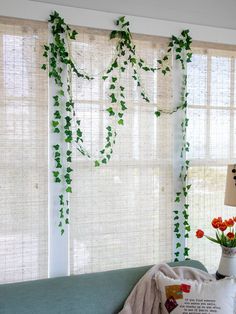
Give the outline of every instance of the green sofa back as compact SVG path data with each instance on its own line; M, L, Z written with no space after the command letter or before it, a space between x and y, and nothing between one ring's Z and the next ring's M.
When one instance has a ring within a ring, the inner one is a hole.
M144 267L116 270L105 272L70 276L39 280L34 281L0 285L0 313L3 314L109 314L118 313L122 307L124 302L135 285L138 281L147 271L152 266L144 266ZM207 270L200 262L193 260L174 263L169 263L170 266L188 266L198 268L205 271Z

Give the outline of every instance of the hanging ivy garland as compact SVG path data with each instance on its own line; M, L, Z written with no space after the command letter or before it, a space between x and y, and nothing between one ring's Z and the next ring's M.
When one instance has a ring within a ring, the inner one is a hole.
M48 59L48 64L43 64L42 69L46 70L48 66L48 75L54 82L57 88L57 92L53 97L53 103L54 107L53 120L51 121L52 131L57 134L58 144L53 145L55 166L53 173L54 180L57 184L63 182L65 185L65 191L58 196L60 208L59 209L60 217L59 226L63 235L64 231L64 226L69 223L69 207L68 196L65 200L65 195L72 192L71 181L72 183L71 174L73 170L71 167L72 159L72 153L71 146L72 142L75 142L79 151L84 155L90 157L82 145L83 141L82 134L83 134L80 128L80 120L75 120L76 128L76 135L73 139L72 124L72 117L75 116L74 108L74 104L71 93L71 78L72 72L75 73L78 78L89 80L93 79L78 69L70 57L68 48L69 40L74 40L77 32L69 27L59 15L56 11L50 17L48 21L51 25L51 32L53 40L48 45L44 45L44 51L43 56ZM66 167L63 167L62 156L62 149L60 143L61 134L63 135L65 143L67 143L66 158ZM66 76L68 82L64 83L62 75ZM67 91L67 95L65 95L65 90Z
M83 70L74 62L70 50L70 41L76 39L77 32L69 27L57 12L53 12L50 16L48 21L51 27L52 40L48 45L44 45L44 51L43 56L49 61L41 66L43 70L48 70L49 78L53 80L57 90L56 94L53 96L54 108L53 118L51 122L52 130L58 137L58 143L53 146L54 154L55 168L53 171L53 176L55 183L65 183L65 191L58 196L60 205L59 212L60 221L59 225L62 235L64 232L65 225L69 223L69 209L68 194L72 192L71 182L72 164L72 144L76 146L77 150L84 156L88 158L92 157L83 144L83 133L81 129L81 121L76 118L71 88L72 82L72 74L76 75L78 79L81 79L89 81L95 78ZM119 76L126 71L128 67L132 69L132 78L136 83L141 97L145 102L150 102L149 98L142 83L141 72L153 72L160 71L164 75L171 71L169 64L173 54L176 60L180 62L183 72L182 90L181 101L174 109L169 111L161 108L156 109L155 114L157 118L164 114L172 114L182 109L184 118L181 124L182 132L182 138L181 159L189 149L189 144L186 140L186 132L188 124L188 119L186 118L187 102L187 84L186 63L192 61L191 44L192 40L189 34L189 30L182 31L180 37L172 36L169 42L167 53L160 59L156 61L156 67L150 66L141 58L137 54L136 49L129 27L129 23L123 16L116 21L117 30L113 30L110 34L110 40L117 40L114 56L109 66L103 72L100 78L104 81L109 81L108 92L110 104L106 110L112 123L106 127L106 139L104 147L100 151L100 157L94 161L97 168L102 164L107 164L111 158L113 151L113 147L116 141L117 131L115 125L119 126L124 124L127 107L125 91L125 87L120 84ZM183 211L174 210L174 231L178 240L182 236L188 239L190 228L188 221L188 205L185 201ZM190 188L187 184L187 178L189 165L189 161L184 158L184 162L179 175L182 185L182 190L176 193L175 203L179 203L186 199ZM66 159L62 159L61 135L67 144ZM177 241L175 255L175 261L179 261L181 243ZM180 230L180 218L184 216L185 235L181 235ZM188 257L189 248L184 247L184 257ZM66 76L66 83L62 78ZM73 129L77 130L74 136Z

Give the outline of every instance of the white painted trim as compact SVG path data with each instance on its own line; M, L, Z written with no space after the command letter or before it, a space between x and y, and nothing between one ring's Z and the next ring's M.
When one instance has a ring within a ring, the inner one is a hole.
M63 139L63 137L61 137L56 134L52 132L51 123L54 117L54 112L55 110L53 97L57 94L58 89L53 80L49 80L49 134L49 146L48 150L49 160L48 158L49 166L48 180L49 182L49 237L48 274L49 278L54 277L66 276L70 274L69 265L69 225L64 226L65 231L63 235L61 235L60 228L58 227L59 221L59 211L60 207L59 200L59 195L63 193L65 201L67 197L67 193L64 193L65 189L64 183L55 183L53 179L52 171L57 170L55 169L54 152L53 145L60 144L61 150L61 162L63 167L66 167L66 163L65 159L67 147L68 146ZM67 79L65 71L63 71L62 75L64 86L66 86ZM60 137L60 143L58 143L58 138ZM68 92L64 89L65 95Z
M0 7L0 16L4 16L29 19L44 21L46 21L49 15L53 10L57 10L66 20L70 24L88 27L91 27L103 29L114 29L114 22L120 14L116 14L105 12L85 9L68 7L52 4L26 0L3 0ZM191 29L191 35L194 40L212 42L226 44L236 45L236 30L198 25L185 23L181 23L168 21L127 15L127 17L132 24L131 32L136 33L154 35L168 37L173 34L177 34L184 29Z
M181 179L179 177L180 171L181 173L181 168L184 164L186 159L186 155L184 151L183 158L180 157L183 143L182 135L182 129L181 124L185 116L184 112L181 110L175 113L173 119L173 199L173 210L179 210L179 215L178 213L179 218L177 221L173 219L173 228L172 232L173 240L173 247L172 252L174 261L176 257L174 254L177 250L180 254L177 258L181 261L185 259L184 250L186 242L185 233L184 218L182 212L184 209L185 197L181 196L181 201L178 203L174 202L177 192L182 192L182 188L183 188ZM173 106L176 107L180 104L180 100L182 92L183 71L181 68L180 62L173 60L173 84L172 88L173 94ZM180 239L176 237L176 233L174 231L174 224L179 222L179 232L181 235ZM178 243L182 244L180 248L176 249L176 244ZM173 213L173 217L175 216Z

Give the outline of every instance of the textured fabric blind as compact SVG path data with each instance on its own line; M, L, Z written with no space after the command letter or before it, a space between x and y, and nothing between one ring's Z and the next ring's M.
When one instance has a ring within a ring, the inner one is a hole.
M1 208L0 231L0 283L26 280L47 277L47 246L48 242L47 237L48 217L47 210L48 187L47 183L48 145L48 123L47 76L40 68L42 61L42 46L47 40L47 24L30 21L15 20L0 18L0 155L1 159L0 168L0 200Z
M223 218L231 217L236 214L235 208L224 206L224 198L227 164L235 162L236 154L236 97L235 88L236 78L235 74L236 56L236 52L224 49L209 49L206 43L204 48L194 48L193 62L188 65L188 73L189 108L188 112L189 118L188 141L192 144L188 158L192 161L189 174L189 179L192 186L189 197L190 209L190 223L192 230L189 245L191 249L191 258L195 258L201 260L213 273L218 267L221 251L220 246L211 242L206 239L196 240L195 235L195 231L199 228L204 230L208 235L215 236L211 223L213 217L223 216Z
M126 114L124 126L117 129L118 137L111 160L108 165L95 168L93 162L75 154L74 169L73 193L71 197L70 251L71 273L92 272L150 264L171 259L172 245L172 199L173 195L172 178L172 117L163 116L158 120L154 114L157 104L166 109L170 108L172 104L171 86L172 82L171 75L164 77L160 74L143 73L143 82L150 96L151 103L144 103L139 95L136 85L133 81L131 69L120 79L126 90L129 109ZM76 106L76 116L82 118L82 126L85 136L85 146L92 152L93 156L97 156L104 143L105 129L108 122L105 110L109 104L107 93L106 84L96 78L91 82L82 82L73 78L73 96ZM108 40L109 36L107 32L84 29L79 29L78 41L72 45L72 51L75 59L81 68L93 73L101 73L111 60L114 53L114 43ZM166 46L159 38L148 37L144 38L136 36L135 40L139 54L152 66L163 51Z

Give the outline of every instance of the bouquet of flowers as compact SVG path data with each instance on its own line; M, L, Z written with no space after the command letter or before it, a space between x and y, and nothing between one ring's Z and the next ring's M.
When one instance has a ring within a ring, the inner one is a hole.
M235 228L236 224L236 217L233 217L227 220L222 221L222 217L217 217L219 218L214 218L211 223L213 227L216 231L215 238L209 236L204 234L204 233L205 232L200 229L199 228L196 232L196 237L199 238L205 237L211 241L215 243L219 244L225 247L229 247L231 248L236 247L236 232Z

